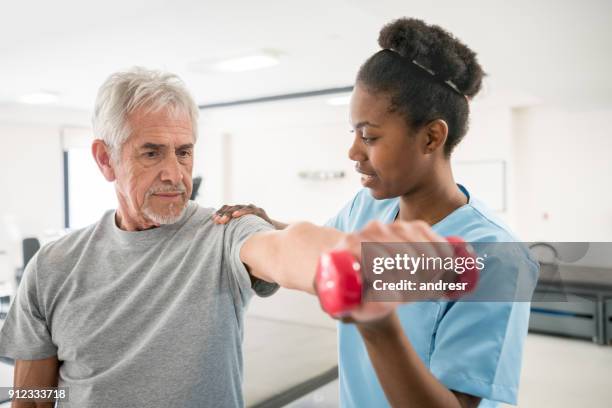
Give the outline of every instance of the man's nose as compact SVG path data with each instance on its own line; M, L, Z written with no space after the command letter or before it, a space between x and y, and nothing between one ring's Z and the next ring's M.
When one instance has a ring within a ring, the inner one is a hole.
M174 154L169 154L165 159L162 165L161 174L161 181L167 181L172 182L173 185L177 185L183 179L183 175L181 171L181 166L176 155Z

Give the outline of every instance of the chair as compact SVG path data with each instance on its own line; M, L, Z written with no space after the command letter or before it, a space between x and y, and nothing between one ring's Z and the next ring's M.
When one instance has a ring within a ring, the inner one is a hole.
M17 269L16 273L17 287L20 282L26 267L29 262L40 248L40 241L36 238L25 238L22 242L23 263L23 267Z

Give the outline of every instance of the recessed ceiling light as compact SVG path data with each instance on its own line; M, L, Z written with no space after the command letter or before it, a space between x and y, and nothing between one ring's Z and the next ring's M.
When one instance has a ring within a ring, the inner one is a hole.
M18 102L26 104L32 104L36 105L43 104L53 104L59 102L59 97L57 93L41 91L39 92L35 92L23 95L18 98Z
M266 68L274 66L279 63L279 58L272 55L260 54L251 55L223 60L212 65L213 70L221 72L241 72Z
M351 102L350 101L351 94L345 94L347 95L338 96L327 99L326 103L329 105L336 106L342 106L347 105Z

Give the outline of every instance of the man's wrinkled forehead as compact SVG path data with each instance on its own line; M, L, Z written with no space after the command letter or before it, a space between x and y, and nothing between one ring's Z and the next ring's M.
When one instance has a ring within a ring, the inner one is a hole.
M175 148L177 150L189 150L193 149L194 145L193 143L188 143L177 146L169 146L166 144L160 143L145 142L137 146L138 149L143 150L152 150L156 151L163 150L167 149L171 147Z
M193 129L192 123L190 117L187 113L179 114L167 111L149 112L136 111L128 116L128 121L131 131L129 140L138 145L142 144L144 139L147 143L158 144L167 144L170 142L175 145L179 145L194 144Z

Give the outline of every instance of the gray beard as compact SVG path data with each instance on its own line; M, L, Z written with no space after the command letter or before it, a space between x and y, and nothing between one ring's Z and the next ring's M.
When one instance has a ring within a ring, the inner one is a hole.
M143 208L143 214L150 220L157 224L162 225L167 225L176 223L182 216L187 206L186 203L178 215L173 215L171 210L173 210L176 204L172 203L169 208L169 214L165 215L159 214L155 212L147 205Z

